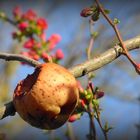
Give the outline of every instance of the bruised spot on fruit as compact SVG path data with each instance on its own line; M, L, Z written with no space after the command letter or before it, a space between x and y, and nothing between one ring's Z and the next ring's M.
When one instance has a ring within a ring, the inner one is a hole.
M24 95L29 92L29 91L32 87L36 81L37 78L40 71L38 68L37 68L35 72L33 74L29 75L23 80L19 83L14 91L14 96L17 97L21 97L21 94L23 96Z
M36 68L33 74L29 75L23 80L18 84L14 92L13 98L13 102L16 110L21 117L27 122L33 126L43 129L47 129L49 130L58 128L62 126L68 119L71 114L72 114L78 103L79 97L78 87L76 79L74 77L68 70L61 66L53 63L45 63Z

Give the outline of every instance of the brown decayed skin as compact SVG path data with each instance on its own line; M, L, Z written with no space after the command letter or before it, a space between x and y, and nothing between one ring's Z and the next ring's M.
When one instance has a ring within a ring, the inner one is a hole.
M23 80L18 84L14 92L13 102L16 109L16 110L23 119L32 125L43 129L55 129L63 125L68 119L71 114L74 110L77 105L79 97L78 88L77 82L73 75L66 69L59 65L52 63L45 63L36 68L34 73L31 75L29 75Z

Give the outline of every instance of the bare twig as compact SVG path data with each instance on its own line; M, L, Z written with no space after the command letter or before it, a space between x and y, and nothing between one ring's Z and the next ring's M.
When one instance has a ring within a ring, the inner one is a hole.
M91 139L96 140L97 139L96 134L96 130L94 120L94 113L92 107L92 103L91 100L88 106L88 113L90 121L89 130L90 134L89 132L89 139L90 139L93 140ZM91 58L91 53L94 43L93 30L94 32L93 28L94 22L91 18L89 21L90 29L90 33L91 35L88 48L87 49L87 59L90 60ZM88 80L90 80L90 73L88 73L87 78L88 76Z
M16 26L17 23L13 20L6 16L5 13L1 12L0 13L0 19L1 19L9 23L14 26Z
M67 123L67 129L68 133L67 131L68 135L67 137L68 139L69 140L76 140L76 138L73 131L72 125L69 123Z
M121 47L118 45L119 46L115 46L115 48L112 48L103 53L99 56L85 62L71 68L68 70L77 78L83 76L87 74L92 71L94 71L113 61L118 57L120 56L123 51ZM33 60L23 56L14 54L0 53L0 59L3 59L9 61L18 61L25 62L32 66L36 66L35 67L41 64L40 62ZM0 108L0 119L2 119L10 115L13 115L15 111L13 106L12 102L9 103ZM124 43L129 51L132 50L139 48L140 48L140 36L138 36L136 37L131 39L124 42Z
M96 3L100 11L105 18L112 27L113 28L120 43L120 44L124 51L124 53L128 59L134 67L139 74L140 74L140 70L138 66L135 62L131 57L124 43L120 33L118 29L117 24L114 23L108 15L107 15L99 2L99 0L95 0Z
M91 18L89 21L90 27L90 35L91 33L90 41L89 45L87 49L87 55L89 61L91 58L91 53L94 42L93 32L93 28L94 20L93 22Z

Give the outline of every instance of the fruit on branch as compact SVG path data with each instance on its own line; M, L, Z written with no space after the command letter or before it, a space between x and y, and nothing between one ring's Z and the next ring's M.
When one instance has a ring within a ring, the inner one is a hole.
M71 114L72 114L78 103L79 97L78 85L76 80L74 77L68 70L61 66L53 63L46 63L42 64L36 68L33 74L29 75L23 80L19 82L14 92L13 98L13 102L16 110L21 117L27 122L33 126L44 129L55 129L63 125L68 119Z

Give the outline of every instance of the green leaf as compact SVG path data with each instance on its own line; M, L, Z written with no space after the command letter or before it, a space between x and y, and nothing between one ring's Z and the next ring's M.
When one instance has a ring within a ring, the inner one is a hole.
M91 80L94 78L95 78L95 74L92 72L91 71L88 75L88 79Z
M107 132L109 132L112 128L113 130L113 127L109 127L108 122L106 122L104 126L104 130Z
M121 21L116 18L114 18L114 22L113 20L114 24L116 24L121 23L119 22Z
M94 39L98 37L97 36L99 35L99 32L93 32L91 35Z
M104 9L104 12L107 14L111 13L110 12L110 10L106 9Z
M95 99L93 99L92 102L92 104L96 106L96 107L99 106L99 100Z
M6 16L5 13L0 11L0 18L5 20Z
M101 12L98 11L94 12L94 13L91 18L92 18L92 19L94 22L98 20L100 15L100 13Z

